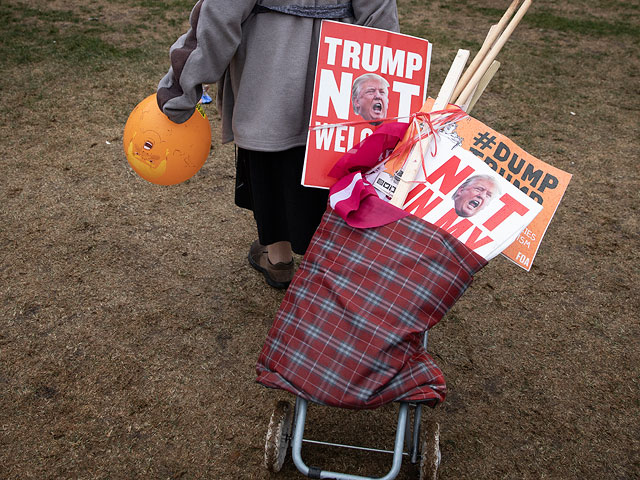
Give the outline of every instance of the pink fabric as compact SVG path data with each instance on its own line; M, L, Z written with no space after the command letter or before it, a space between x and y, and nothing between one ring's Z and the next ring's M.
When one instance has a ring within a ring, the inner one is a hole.
M430 112L417 112L411 116L411 122L388 122L389 119L372 134L341 157L329 173L332 177L340 179L330 189L330 205L348 225L358 228L371 228L386 225L405 217L407 213L380 198L375 189L362 175L387 160L397 146L401 145L392 156L400 156L409 152L411 148L419 139L432 134L447 123L459 121L468 115L456 105L446 109ZM428 128L417 137L400 144L411 123L417 119L427 124ZM436 119L432 122L432 115L436 115ZM437 149L437 142L434 142L434 149Z
M339 179L330 189L330 202L332 207L345 221L349 225L356 228L370 228L385 225L398 220L408 215L405 211L394 206L379 197L372 185L363 178L362 174L370 170L386 159L404 135L410 124L396 122L384 124L371 135L354 147L341 158L328 174Z
M369 170L377 165L387 157L403 137L410 123L392 122L381 126L372 134L356 145L341 157L328 174L335 178L341 178L350 173L356 171L364 171Z

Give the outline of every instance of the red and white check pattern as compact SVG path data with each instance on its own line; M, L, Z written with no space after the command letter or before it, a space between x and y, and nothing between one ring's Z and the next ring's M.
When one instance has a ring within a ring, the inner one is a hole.
M260 355L257 366L258 382L268 387L280 388L317 403L348 408L374 408L396 400L438 403L444 399L446 388L442 373L422 346L422 333L437 323L472 282L472 276L487 263L449 234L413 216L378 228L358 229L349 226L329 208L286 294Z

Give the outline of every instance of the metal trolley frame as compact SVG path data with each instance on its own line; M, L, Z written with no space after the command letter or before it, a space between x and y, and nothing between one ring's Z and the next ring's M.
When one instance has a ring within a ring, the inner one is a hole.
M296 396L295 410L288 401L278 401L271 416L265 443L265 465L271 472L279 472L283 465L290 445L294 464L301 473L309 478L318 479L353 480L394 480L400 471L404 456L408 457L411 464L419 464L419 480L435 480L440 462L439 425L433 421L426 422L426 428L421 429L423 404L403 402L398 402L399 408L394 447L392 451L352 445L339 444L304 438L308 401ZM306 465L302 457L302 447L304 443L321 445L345 449L351 449L393 455L391 468L383 477L369 477L330 471ZM427 333L425 332L423 342L426 349Z

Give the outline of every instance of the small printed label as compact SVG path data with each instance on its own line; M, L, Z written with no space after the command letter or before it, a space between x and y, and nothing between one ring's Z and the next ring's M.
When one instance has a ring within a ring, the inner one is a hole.
M197 104L195 108L201 115L205 120L207 117L207 116L201 104Z
M392 175L382 170L372 183L375 189L379 191L385 195L389 197L393 196L396 190L402 171L398 171L396 175Z

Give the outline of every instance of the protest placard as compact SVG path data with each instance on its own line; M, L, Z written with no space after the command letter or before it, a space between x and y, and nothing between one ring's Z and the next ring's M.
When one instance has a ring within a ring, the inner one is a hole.
M506 137L474 118L468 117L458 123L455 132L461 141L461 146L475 155L493 170L542 206L542 211L523 231L514 242L501 253L521 267L529 271L544 235L573 175L552 166L528 153Z
M458 139L452 135L442 133L435 137L435 143L424 155L424 168L418 172L414 186L410 191L403 206L405 210L446 231L487 260L493 258L504 250L542 210L542 205L507 181L469 151L461 147ZM386 181L386 174L382 166L368 173L367 180L372 184L379 187L380 180Z
M307 143L302 183L307 186L328 188L337 180L327 175L337 160L352 147L375 131L383 118L400 117L399 121L407 121L410 114L420 109L426 97L431 53L431 44L426 40L388 31L331 21L323 21L321 28L309 135Z
M448 139L449 143L471 153L494 172L541 206L541 211L521 232L513 241L502 246L504 255L525 270L530 270L543 237L571 179L571 175L544 162L525 151L511 140L473 117L469 116L463 119L446 125L440 129L437 136L439 140ZM402 159L397 159L385 165L385 170L380 172L376 179L380 184L375 186L390 196L393 192L395 175L402 165ZM433 99L428 99L420 110L429 111L433 103ZM425 158L427 164L433 160L428 154Z

